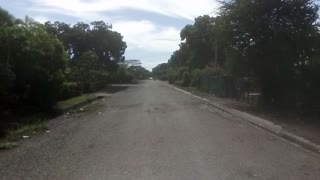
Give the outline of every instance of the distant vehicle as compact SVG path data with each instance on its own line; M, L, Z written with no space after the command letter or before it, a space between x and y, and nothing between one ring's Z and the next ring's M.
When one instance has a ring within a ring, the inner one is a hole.
M149 80L153 80L152 76L151 78L150 76Z

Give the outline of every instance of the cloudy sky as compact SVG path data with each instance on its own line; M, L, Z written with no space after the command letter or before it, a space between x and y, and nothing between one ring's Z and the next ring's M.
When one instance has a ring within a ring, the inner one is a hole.
M128 47L125 55L127 59L140 59L145 67L150 70L159 63L166 62L174 50L178 49L178 45L180 42L180 38L179 34L181 29L187 24L192 24L195 17L217 11L218 3L214 0L0 0L0 6L8 11L16 17L23 18L27 15L40 22L51 21L62 21L71 24L81 21L88 23L95 20L104 20L105 22L113 24L113 29L121 33L127 43Z

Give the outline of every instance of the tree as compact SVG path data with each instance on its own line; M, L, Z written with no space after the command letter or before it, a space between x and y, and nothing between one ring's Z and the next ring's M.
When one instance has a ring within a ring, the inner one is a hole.
M97 61L98 58L96 54L90 51L83 53L81 56L77 58L75 63L74 64L71 69L72 79L73 81L80 82L87 84L95 80L94 74L91 72L98 68L95 67L98 66Z
M173 54L178 57L172 57L175 58L179 58L179 57L184 59L184 64L192 68L203 68L210 64L215 63L216 66L223 66L225 58L224 57L224 42L221 36L222 31L220 25L220 17L216 17L214 18L207 15L201 16L195 19L195 23L192 25L188 25L184 27L181 31L180 35L183 42L180 46L180 49L176 52L180 54ZM179 62L181 66L181 58ZM175 60L171 58L171 60Z
M281 104L294 102L296 92L293 90L296 89L295 84L301 70L310 65L310 61L315 54L319 53L319 47L315 46L318 42L319 27L317 23L318 15L318 6L311 0L304 0L298 1L284 0L282 1L274 0L254 1L248 0L233 0L224 2L221 11L221 15L224 21L229 46L238 56L238 60L250 67L248 72L257 77L261 86L265 104Z
M15 18L10 14L9 13L9 12L5 10L0 7L0 27L11 26L14 24Z
M60 39L63 43L70 58L69 65L70 72L67 77L69 81L73 81L81 85L82 92L87 92L97 88L90 88L99 83L99 87L103 87L103 84L110 83L116 83L121 79L118 79L118 72L123 72L122 70L118 71L119 65L125 61L124 53L126 48L126 44L123 40L123 36L119 33L115 31L112 31L112 25L101 21L95 21L89 24L81 22L76 23L75 25L71 26L62 22L46 22L45 25L49 33ZM129 73L122 73L122 75L126 75ZM122 78L125 79L131 79L129 78ZM120 80L123 81L128 81L126 80Z
M12 16L5 10L1 8L0 9L0 43L1 41L0 48L0 85L1 83L0 91L0 101L4 102L7 101L3 98L7 97L9 88L12 84L12 83L15 78L15 76L13 72L9 63L11 51L12 51L11 46L11 44L9 36L9 31L13 25L15 20L13 16Z
M151 74L151 72L141 66L130 66L128 69L129 72L133 75L135 79L144 80L150 78Z
M162 80L167 80L168 78L167 72L168 70L168 63L163 63L156 66L156 67L152 69L152 76L155 78Z
M59 40L47 33L43 25L36 22L29 18L26 18L25 21L21 21L9 27L1 28L0 39L1 41L0 52L2 68L6 69L7 75L9 74L11 79L14 77L10 91L10 96L15 96L20 101L35 105L41 108L48 108L58 100L59 96L59 91L64 81L64 71L66 63L66 55L62 44Z
M51 22L46 22L45 25L48 32L56 36L63 42L70 57L73 62L77 60L82 54L90 51L96 54L97 58L97 63L100 63L99 68L110 71L116 71L118 62L124 62L124 53L126 48L126 44L123 40L123 36L119 33L112 30L112 25L107 24L102 21L95 21L89 24L79 22L71 27L71 26L61 22L56 22L52 24Z

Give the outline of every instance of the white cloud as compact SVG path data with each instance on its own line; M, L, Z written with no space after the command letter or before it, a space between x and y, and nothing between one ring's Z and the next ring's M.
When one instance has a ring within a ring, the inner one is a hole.
M165 60L157 60L155 61L151 61L143 62L143 65L147 70L152 71L153 68L162 63L164 63L167 61Z
M163 26L159 26L149 21L141 20L143 21L121 21L113 23L113 29L119 32L124 36L124 40L128 43L128 50L141 50L155 52L171 52L178 49L178 45L180 41L180 35L179 37L180 30L173 27Z
M151 12L167 16L179 18L183 18L191 20L200 15L209 13L216 10L218 6L216 0L174 0L176 1L168 0L90 0L92 1L84 0L30 0L33 4L32 10L37 11L44 11L48 12L53 11L58 13L85 19L86 18L95 17L100 15L100 13L121 10L126 9L130 9Z
M144 20L140 21L118 21L113 24L113 29L119 32L124 36L124 40L126 41L128 46L127 51L130 55L133 52L140 55L134 57L141 60L144 67L150 70L158 64L162 63L167 61L170 55L173 51L178 49L178 45L180 42L180 30L170 26L159 26L152 22ZM130 56L127 58L131 58Z
M132 54L125 57L129 58L136 57L142 60L144 66L150 69L159 63L166 61L174 50L178 49L180 41L180 30L175 27L175 24L165 25L160 25L156 24L158 19L153 19L154 22L143 20L144 18L129 20L128 14L117 14L118 11L124 12L127 10L141 11L153 13L171 18L186 20L194 20L194 18L201 15L210 13L217 10L218 5L217 0L131 0L27 0L31 2L30 7L26 10L40 15L39 17L35 17L35 19L41 22L47 20L40 14L46 14L47 18L49 13L57 15L63 15L76 18L80 21L86 22L96 20L102 20L113 23L113 29L119 32L123 35L128 47L125 54ZM162 57L155 57L159 54L162 54ZM145 56L148 54L152 56L149 57ZM158 18L163 18L159 16Z
M49 21L49 19L43 16L37 16L35 17L31 17L36 21L42 23L44 23L48 21Z

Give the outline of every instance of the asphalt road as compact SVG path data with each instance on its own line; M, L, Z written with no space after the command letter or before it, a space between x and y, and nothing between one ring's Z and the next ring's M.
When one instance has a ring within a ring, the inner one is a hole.
M115 94L101 103L98 108L91 112L67 117L63 116L49 122L50 132L27 140L18 148L0 153L0 179L57 179L80 180L84 179L93 180L97 179L106 180L201 180L228 179L295 179L299 180L308 179L320 179L320 156L251 125L221 112L196 99L177 91L158 81L146 81L142 83Z

